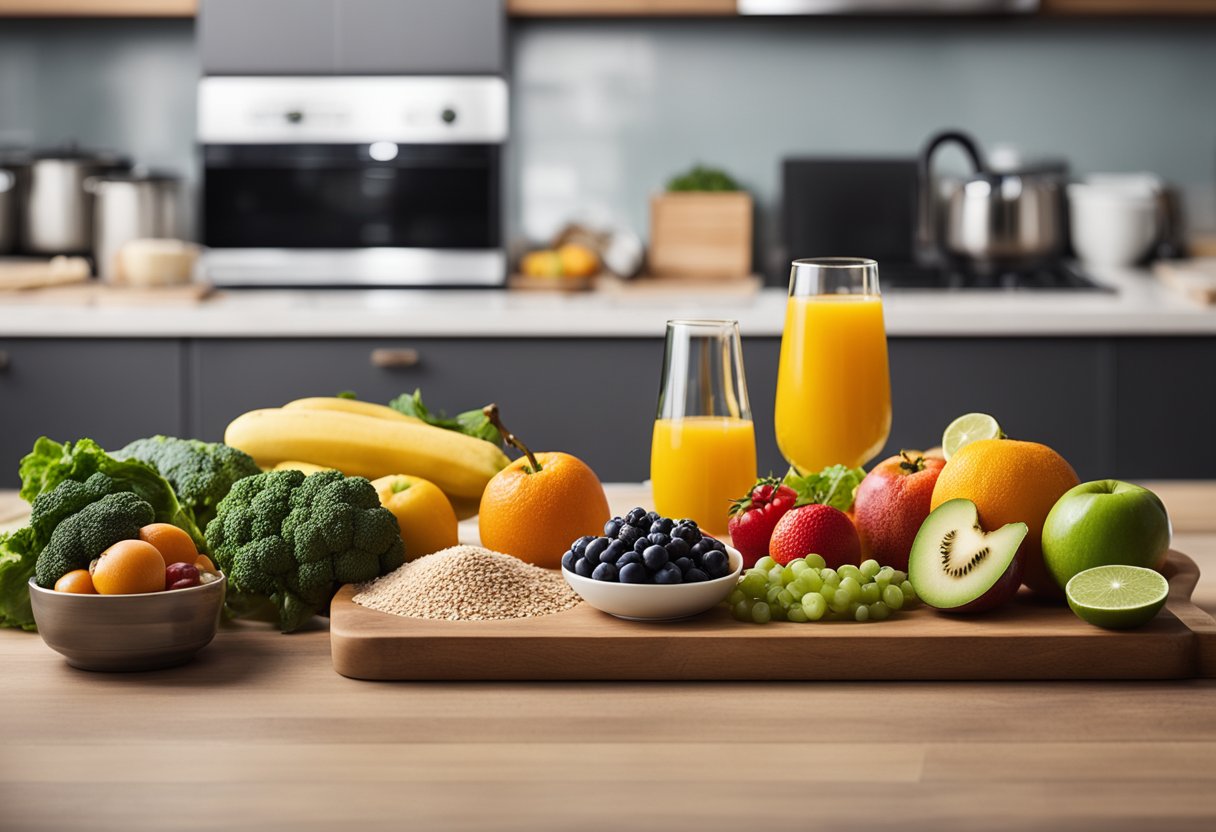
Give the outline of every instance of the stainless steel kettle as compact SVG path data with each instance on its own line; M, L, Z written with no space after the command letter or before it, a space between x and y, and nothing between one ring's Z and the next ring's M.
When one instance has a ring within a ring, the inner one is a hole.
M1065 234L1062 178L1056 170L1029 168L998 172L988 168L976 141L963 131L951 130L935 134L925 145L919 157L920 199L918 238L923 252L948 261L961 261L980 268L1032 268L1058 258L1062 252ZM932 172L932 161L937 150L945 144L957 144L969 158L974 172L950 187L948 193L939 195Z

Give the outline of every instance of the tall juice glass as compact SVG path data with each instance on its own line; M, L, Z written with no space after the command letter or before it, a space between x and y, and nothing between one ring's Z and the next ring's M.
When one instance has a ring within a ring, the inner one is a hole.
M775 429L778 446L786 459L803 474L833 465L861 466L876 456L887 441L892 419L887 347L876 261L857 258L825 258L793 261L780 358L775 408Z
M756 480L756 446L743 367L741 344L737 321L679 320L667 323L666 345L658 409L652 440L651 473L656 511L674 519L692 518L707 532L726 534L731 501L747 493Z

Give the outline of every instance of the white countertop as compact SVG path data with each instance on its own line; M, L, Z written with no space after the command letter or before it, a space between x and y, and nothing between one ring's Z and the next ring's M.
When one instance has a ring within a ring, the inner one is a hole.
M780 336L783 321L784 289L766 289L748 297L710 293L698 298L679 290L670 292L651 289L644 292L598 292L567 294L489 290L290 290L221 292L199 304L149 305L50 305L6 298L0 300L0 337L662 337L666 319L679 317L736 318L745 336ZM1116 288L1118 293L891 292L884 297L887 329L891 336L993 336L1216 335L1216 307L1201 307L1168 290L1147 273L1133 271L1098 275L1098 279Z

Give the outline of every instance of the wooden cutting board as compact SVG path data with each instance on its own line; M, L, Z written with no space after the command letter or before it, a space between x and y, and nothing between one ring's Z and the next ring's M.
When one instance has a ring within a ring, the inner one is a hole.
M353 604L354 586L343 587L331 606L331 645L334 668L345 677L374 680L1003 680L1216 678L1216 621L1189 600L1200 573L1190 557L1171 551L1166 570L1172 588L1166 609L1144 629L1122 632L1103 631L1080 620L1066 607L1042 605L1023 595L1008 608L984 616L950 617L925 609L913 610L881 623L859 624L849 622L746 624L733 621L723 607L686 621L649 624L619 620L585 605L547 617L493 622L447 622L393 616Z

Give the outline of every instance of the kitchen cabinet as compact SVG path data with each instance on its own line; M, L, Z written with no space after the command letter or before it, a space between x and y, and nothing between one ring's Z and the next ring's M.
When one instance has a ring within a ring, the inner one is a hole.
M1090 15L1159 16L1192 15L1216 15L1216 0L1042 0L1041 13L1052 15L1072 15L1079 16Z
M61 441L89 436L108 448L117 448L138 437L184 431L185 390L182 345L177 341L121 339L74 340L0 339L0 488L18 486L17 465L40 435Z

